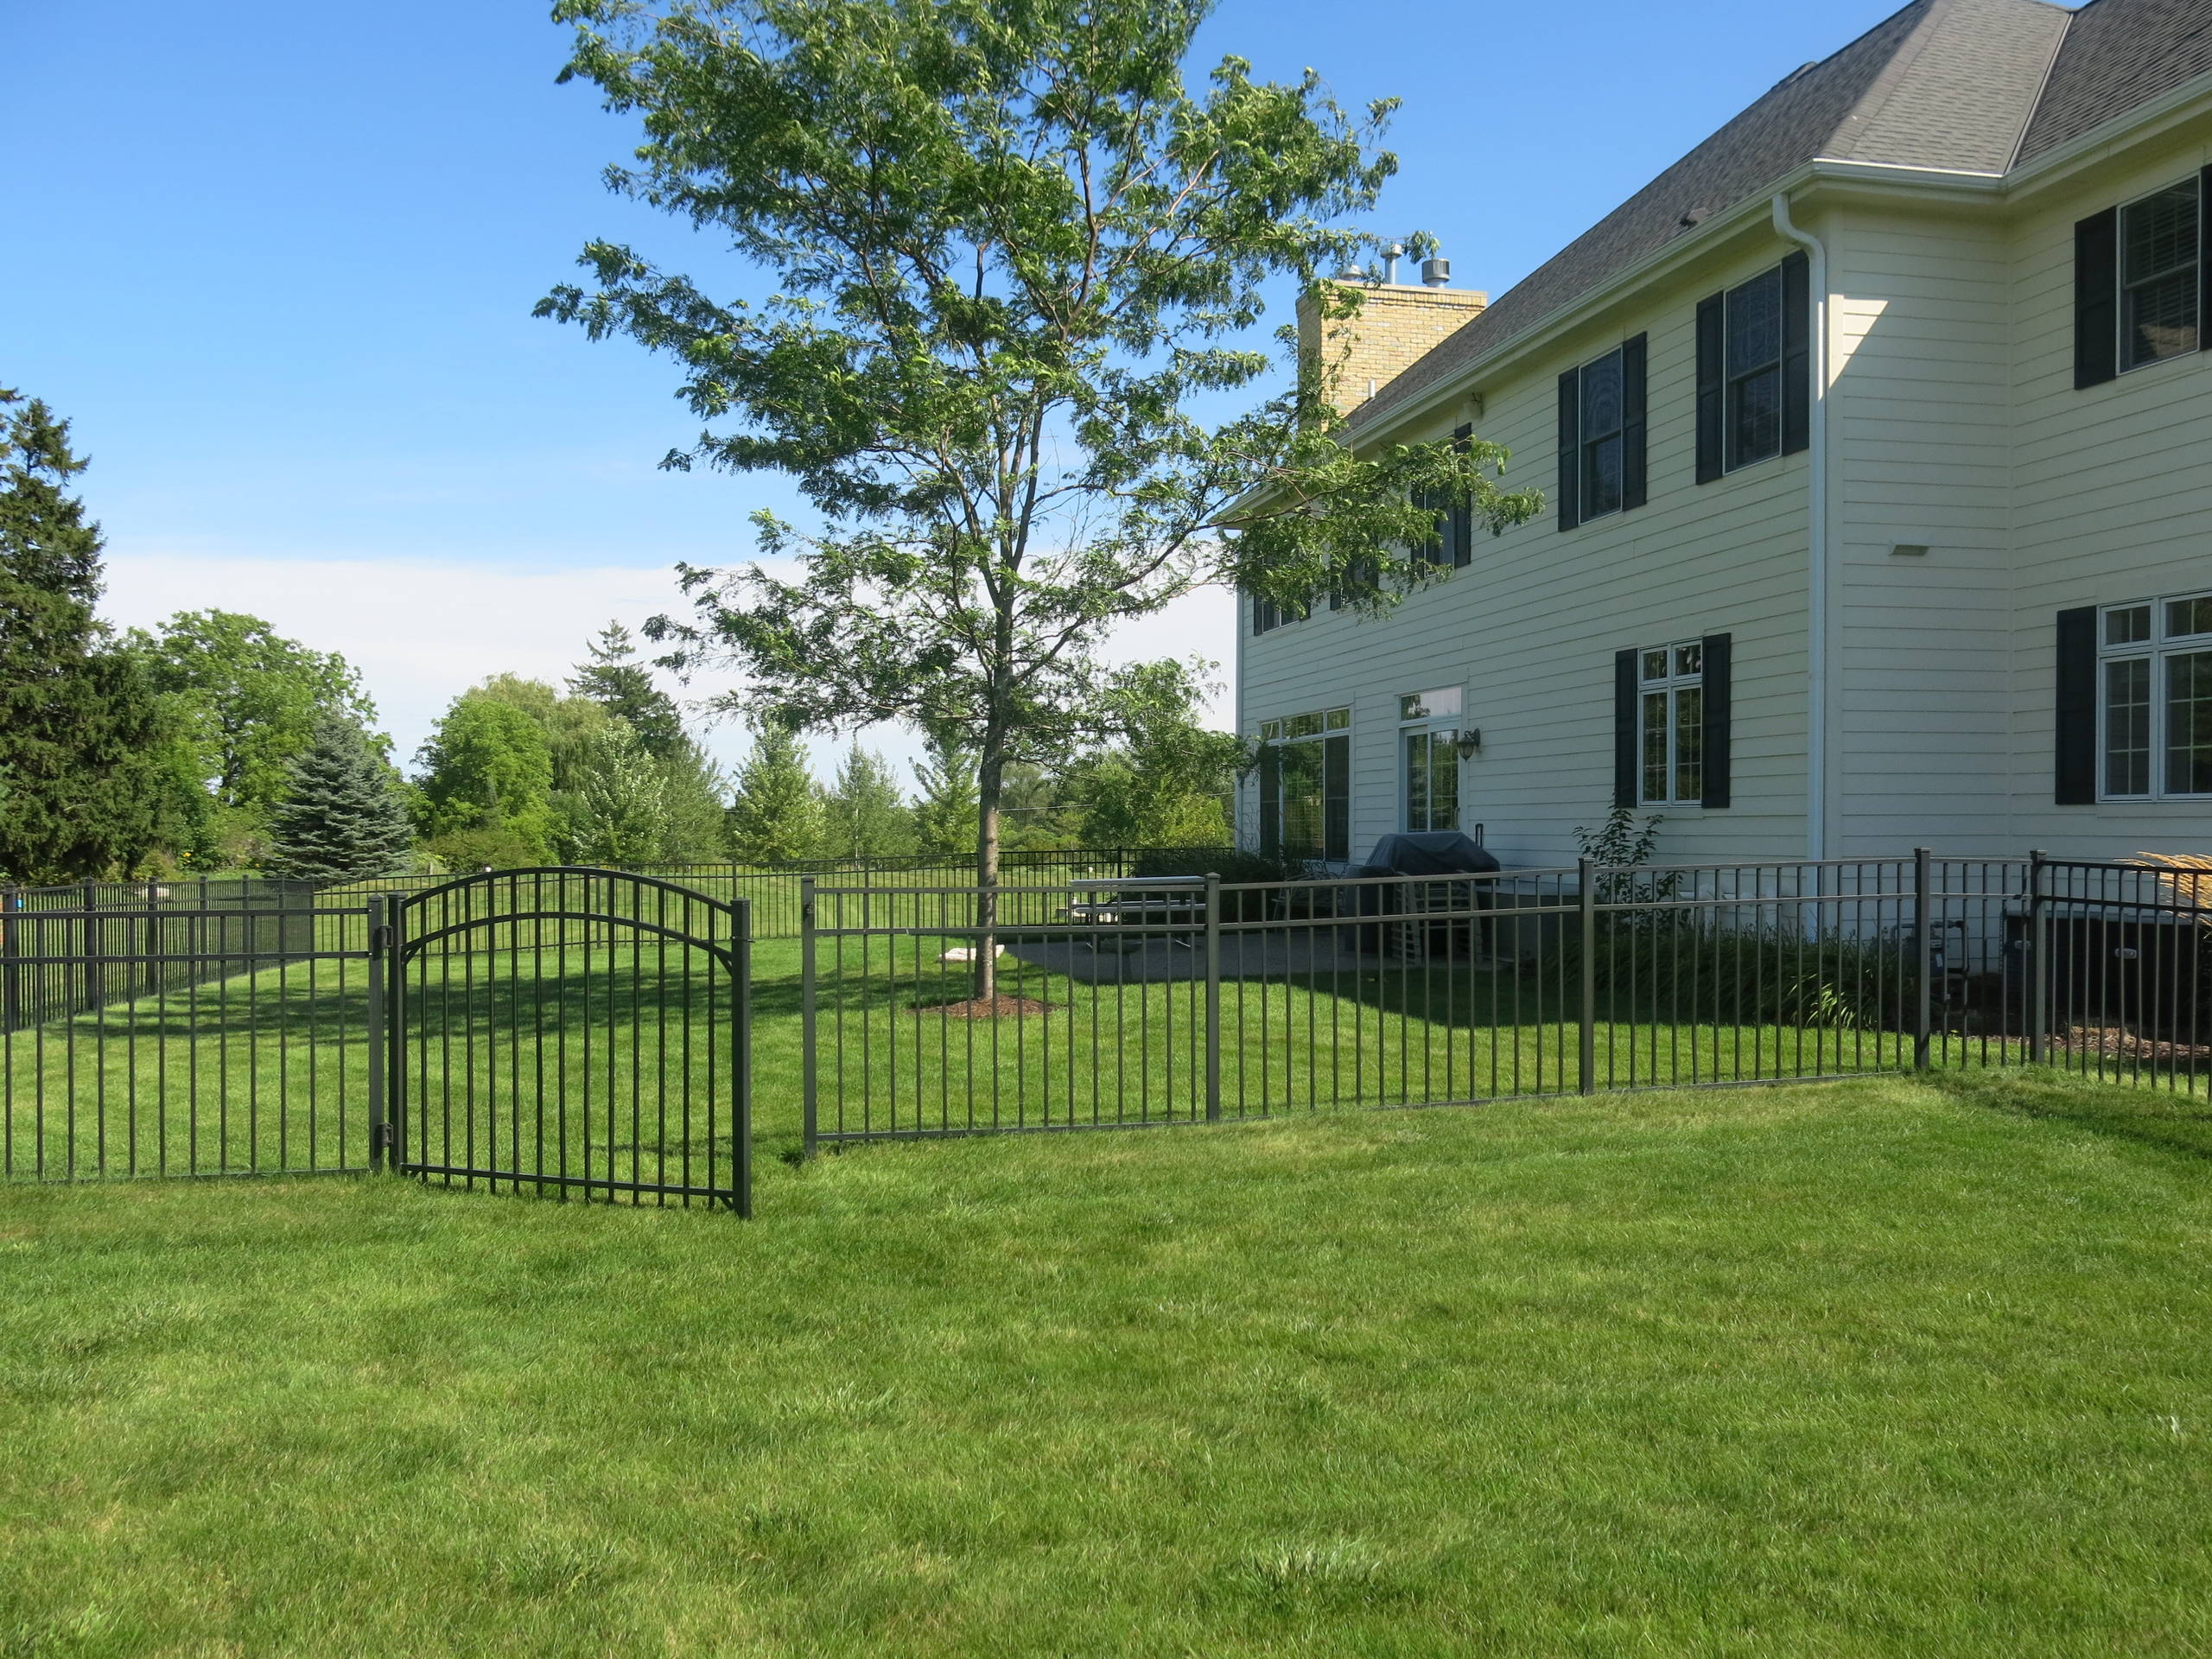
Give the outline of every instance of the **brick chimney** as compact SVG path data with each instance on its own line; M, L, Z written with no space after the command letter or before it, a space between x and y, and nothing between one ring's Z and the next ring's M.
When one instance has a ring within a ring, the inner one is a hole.
M1421 285L1338 282L1320 286L1357 289L1363 297L1357 315L1324 322L1314 291L1300 296L1297 308L1301 372L1309 372L1317 363L1325 363L1336 376L1328 399L1339 412L1349 415L1425 354L1487 308L1486 293L1447 288L1433 274L1447 264L1437 259L1424 267L1433 279Z

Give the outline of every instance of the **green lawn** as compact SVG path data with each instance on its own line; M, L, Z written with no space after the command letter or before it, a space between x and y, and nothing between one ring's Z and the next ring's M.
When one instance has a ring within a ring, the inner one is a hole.
M0 1654L1240 1654L2183 1655L2212 1651L2212 1121L2202 1101L1990 1076L1320 1116L1208 1131L963 1141L763 1165L760 1220L493 1198L387 1180L122 1184L0 1192Z
M435 957L414 985L411 1145L431 1160L478 1166L495 1142L508 1162L620 1179L717 1180L728 1164L731 1036L727 980L701 956L648 942L612 951L581 947ZM17 1177L359 1168L367 1160L366 963L293 962L0 1037L0 1166ZM937 1010L967 995L966 969L938 962L948 938L907 936L823 950L821 1122L825 1134L1192 1121L1206 1114L1202 986L1195 982L1090 984L1005 959L1001 989L1044 1003L1049 1013L996 1021L956 1020ZM1447 964L1439 969L1351 971L1223 986L1222 1109L1227 1117L1573 1091L1580 1087L1573 993L1554 976L1525 976ZM1910 1041L1893 1033L1750 1024L1674 1025L1649 1009L1599 1024L1594 1055L1602 1087L1897 1070L1910 1063ZM803 1056L799 945L771 940L753 947L756 1147L765 1160L800 1145Z

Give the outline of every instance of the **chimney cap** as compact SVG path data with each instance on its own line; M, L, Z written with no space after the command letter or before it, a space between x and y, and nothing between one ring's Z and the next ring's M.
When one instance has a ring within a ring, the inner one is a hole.
M1421 281L1424 285L1433 288L1444 287L1451 281L1451 263L1447 257L1433 257L1424 260L1421 266Z

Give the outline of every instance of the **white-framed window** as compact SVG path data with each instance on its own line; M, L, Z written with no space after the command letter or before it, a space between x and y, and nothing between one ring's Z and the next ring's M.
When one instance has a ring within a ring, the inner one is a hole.
M1784 327L1783 270L1778 265L1727 291L1726 296L1724 336L1726 467L1731 470L1778 455L1783 448Z
M1647 805L1700 804L1705 794L1703 644L1694 639L1638 652L1639 732L1639 801Z
M1455 830L1460 828L1459 795L1459 725L1464 707L1462 688L1450 687L1400 697L1400 744L1402 774L1403 829L1414 832Z
M1287 858L1348 862L1350 856L1351 748L1351 715L1349 707L1307 713L1262 722L1259 772L1260 837L1262 851Z
M2212 593L2154 599L2102 607L2099 618L2099 712L2101 796L2109 801L2212 798Z
M2191 177L2122 206L2120 212L2120 368L2124 372L2197 351L2199 344L2201 180Z

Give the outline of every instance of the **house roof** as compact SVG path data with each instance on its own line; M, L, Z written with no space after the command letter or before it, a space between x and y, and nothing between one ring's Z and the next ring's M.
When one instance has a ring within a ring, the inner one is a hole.
M1758 194L1801 164L1823 158L1997 175L2212 67L2212 0L2096 0L2075 12L2042 0L1916 0L1830 57L1795 72L1352 412L1356 427L1383 416L1586 296L1715 214Z
M2206 0L2095 0L2074 16L2021 149L2020 161L2031 160L2094 129L2099 124L2212 69L2212 4Z

